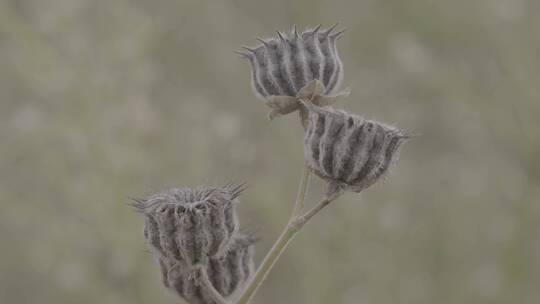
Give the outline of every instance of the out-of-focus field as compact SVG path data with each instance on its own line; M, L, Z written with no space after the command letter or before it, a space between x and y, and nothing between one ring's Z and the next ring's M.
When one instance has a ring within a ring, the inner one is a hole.
M3 0L0 9L0 303L80 304L179 303L161 286L158 270L148 252L142 236L142 219L128 205L130 197L141 197L169 187L246 180L250 186L240 207L242 225L262 235L258 248L258 262L277 236L293 203L302 165L302 132L295 114L268 122L266 106L251 93L248 64L232 52L242 44L253 44L252 36L272 36L275 29L288 30L296 23L301 27L339 22L349 30L338 44L345 69L345 85L352 87L352 95L339 107L423 134L404 146L399 163L385 182L359 195L347 194L308 226L286 252L257 296L255 303L341 303L346 304L449 303L540 303L540 1L534 0L421 1L383 0L341 1L165 1ZM317 200L323 184L315 178L309 200Z

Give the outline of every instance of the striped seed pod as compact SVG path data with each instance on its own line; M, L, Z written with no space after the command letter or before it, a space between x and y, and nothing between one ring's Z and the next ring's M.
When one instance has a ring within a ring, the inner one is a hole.
M181 261L189 265L207 264L210 257L224 255L238 231L239 226L235 208L240 193L245 189L245 185L227 185L223 187L200 187L195 189L183 188L178 188L155 194L143 201L136 201L135 206L145 217L144 235L153 252L159 257L163 257L173 261Z
M390 167L396 160L400 146L409 136L402 130L371 120L367 120L350 113L328 107L320 107L305 103L309 110L308 122L304 140L304 152L308 164L314 173L329 182L329 192L335 192L340 189L360 192L373 184L388 172Z
M209 281L215 289L222 297L226 298L241 290L254 271L254 247L255 239L250 236L239 234L235 239L232 245L224 256L219 258L211 258L209 264L200 269L200 271L205 271ZM174 263L164 257L159 260L164 285L170 289L191 304L211 304L215 303L210 292L192 273L189 266L182 262L178 263Z
M238 236L234 243L230 248L227 254L221 258L212 258L209 263L208 272L209 278L216 290L225 297L229 296L238 291L241 290L254 272L254 257L255 253L254 249L256 240L254 237L242 234Z
M200 274L194 272L193 268L189 266L183 261L175 261L162 257L159 261L162 276L162 280L165 286L182 298L189 304L217 304L213 299L211 292L199 281ZM197 271L205 271L204 268L198 268Z
M323 88L322 95L333 96L340 88L343 78L343 65L338 53L336 43L345 30L334 32L336 25L322 31L320 25L312 29L299 33L295 26L291 33L287 35L277 31L277 37L265 39L257 38L260 43L257 47L242 47L246 50L238 53L249 61L251 68L251 83L256 96L263 98L274 111L270 117L286 114L298 109L299 105L297 99L302 89L307 86L315 80L321 81Z

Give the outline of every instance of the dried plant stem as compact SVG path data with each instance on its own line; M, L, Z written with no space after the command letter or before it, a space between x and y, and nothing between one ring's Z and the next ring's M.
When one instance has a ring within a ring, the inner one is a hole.
M254 276L248 284L240 297L236 303L239 304L245 304L249 303L254 294L260 286L272 268L279 257L283 252L289 243L298 231L298 230L292 228L292 225L288 224L285 229L280 236L266 256L257 270Z
M301 179L297 196L293 210L293 211L290 218L291 221L295 216L298 216L302 210L303 210L305 201L305 197L308 191L311 174L311 172L307 164L307 163L304 164L303 173Z
M295 224L300 226L300 229L306 223L315 215L326 206L334 200L325 197L324 199L323 199L315 206L308 212L305 214L296 218L295 220Z
M337 198L337 195L331 196L325 196L318 204L305 214L301 215L308 187L311 174L306 164L305 166L294 208L288 223L278 239L267 254L251 280L248 284L235 304L248 304L280 256L294 237L310 219L331 202Z

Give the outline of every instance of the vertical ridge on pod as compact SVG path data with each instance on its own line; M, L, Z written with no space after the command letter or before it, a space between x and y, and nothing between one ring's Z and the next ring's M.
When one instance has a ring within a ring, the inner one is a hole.
M205 275L218 293L224 297L229 296L244 284L252 272L254 241L252 237L239 232L239 223L235 209L240 195L246 188L245 184L228 184L222 187L177 188L154 194L145 200L135 200L134 206L145 218L144 236L156 258L164 286L171 290L191 304L215 304L215 297L201 281L201 275Z
M313 80L320 80L325 86L325 94L329 94L337 91L342 83L343 75L343 67L337 51L337 40L345 31L333 32L337 24L323 31L320 25L312 29L308 29L300 33L295 25L289 36L276 30L277 38L256 38L260 45L253 48L245 47L247 51L243 56L248 59L251 67L253 90L258 97L266 98L270 96L282 95L295 97L301 89Z
M311 104L308 108L308 119L304 141L304 151L307 162L313 172L322 178L332 183L342 185L347 189L355 192L359 192L373 184L388 172L392 163L397 157L399 148L407 137L404 131L372 120L366 120L360 117L341 110L336 110L330 107L319 107Z

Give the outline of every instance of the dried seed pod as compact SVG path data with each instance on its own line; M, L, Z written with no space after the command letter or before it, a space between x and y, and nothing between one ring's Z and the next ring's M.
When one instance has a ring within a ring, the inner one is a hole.
M253 90L257 96L266 100L268 105L273 109L270 118L289 113L299 108L298 99L302 89L304 89L316 80L321 82L323 90L320 94L324 96L335 96L340 87L343 79L343 65L338 53L336 43L339 37L343 34L344 30L335 32L337 24L328 29L322 31L320 26L298 33L296 26L288 36L278 31L277 37L266 39L256 38L261 43L255 47L244 47L245 51L239 53L249 61L251 68L251 79ZM336 95L348 95L347 91ZM319 105L316 101L312 101Z
M298 33L296 28L288 35L277 32L278 37L266 39L256 38L261 43L254 48L244 47L246 51L241 54L250 61L251 68L253 89L258 96L263 97L282 95L295 97L301 89L313 80L317 79L321 81L325 88L325 94L330 94L338 90L343 78L343 66L337 51L336 42L345 31L333 32L337 24L326 30L321 30L320 26Z
M238 221L235 209L237 198L244 189L244 185L234 185L230 184L223 187L200 187L195 189L181 188L173 189L153 195L145 201L137 201L134 205L145 217L144 235L150 246L157 255L175 261L183 261L189 265L206 264L209 257L219 256L225 253L238 230Z
M254 244L255 238L246 235L238 234L235 239L224 256L211 258L209 264L197 269L200 271L205 271L210 282L218 293L225 298L240 290L253 273ZM210 292L198 279L198 275L192 271L192 267L188 265L183 261L175 261L165 258L160 258L159 261L164 285L173 291L189 303L198 304L210 304L215 303Z
M216 304L211 294L200 281L199 274L195 271L183 261L172 261L166 258L160 258L159 262L161 266L161 271L164 284L167 288L174 292L188 303L193 304ZM205 271L202 269L198 269L198 271Z
M254 272L254 246L256 239L251 236L240 234L236 239L225 256L220 258L211 258L208 269L208 273L210 280L215 288L224 296L228 296L241 289Z
M371 120L366 120L356 115L326 107L320 107L305 103L309 110L307 126L304 141L304 150L306 159L313 172L330 183L329 191L335 192L341 189L359 192L375 183L380 178L387 173L392 164L396 160L400 146L409 136L402 130Z

